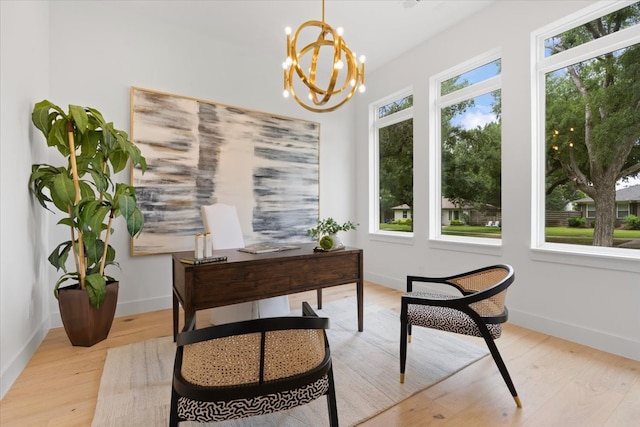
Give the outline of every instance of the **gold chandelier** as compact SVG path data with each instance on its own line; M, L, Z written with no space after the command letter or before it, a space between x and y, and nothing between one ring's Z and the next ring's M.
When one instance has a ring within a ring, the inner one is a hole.
M311 20L304 23L292 34L291 28L287 27L285 31L287 35L287 56L282 65L284 69L284 89L283 94L285 98L291 95L302 107L314 112L327 112L335 110L346 103L358 89L362 93L366 90L364 83L364 54L358 60L355 54L350 50L342 37L342 28L334 29L324 22L324 0L322 0L322 21ZM317 27L320 31L316 38L310 38L307 44L298 50L298 44L306 43L302 37L307 37L308 31L303 31ZM325 53L322 58L327 57L324 66L319 59L321 52ZM308 92L307 96L299 96L298 92ZM299 80L293 80L297 76Z

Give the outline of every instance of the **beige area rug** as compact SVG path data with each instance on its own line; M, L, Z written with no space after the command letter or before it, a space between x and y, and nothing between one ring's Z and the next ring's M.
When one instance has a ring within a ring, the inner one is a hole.
M328 334L333 360L339 420L341 426L351 426L370 418L418 392L442 380L488 354L487 350L444 333L423 328L414 328L412 342L409 346L405 384L399 384L399 351L400 323L396 313L378 306L365 304L364 333L357 332L356 299L351 297L324 304L324 310L316 310L319 315L331 318ZM168 426L171 380L175 351L171 336L110 349L107 355L92 427L122 426L151 427ZM217 426L328 426L326 398L322 397L311 403L285 412L215 424ZM180 426L203 426L203 424L185 422Z

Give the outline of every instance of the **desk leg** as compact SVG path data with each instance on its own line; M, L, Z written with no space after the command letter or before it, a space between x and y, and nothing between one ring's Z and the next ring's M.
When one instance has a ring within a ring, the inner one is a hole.
M358 331L361 332L363 331L363 281L361 280L357 282L357 299L358 321Z
M176 342L178 329L179 301L174 291L173 294L173 314L172 312L173 318L173 341Z
M320 289L317 289L317 307L319 310L322 309L322 288L318 288Z

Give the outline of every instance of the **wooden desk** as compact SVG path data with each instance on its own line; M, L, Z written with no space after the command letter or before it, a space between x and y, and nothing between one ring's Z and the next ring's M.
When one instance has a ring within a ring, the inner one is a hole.
M348 247L343 250L316 253L312 251L316 243L300 244L300 249L260 254L250 254L233 249L213 251L213 256L227 256L227 261L197 265L182 264L180 258L193 256L193 251L172 253L173 277L173 331L175 340L178 330L179 303L185 311L185 324L198 310L312 290L317 290L318 300L318 309L322 308L322 288L352 283L356 283L358 320L358 330L363 331L363 250Z

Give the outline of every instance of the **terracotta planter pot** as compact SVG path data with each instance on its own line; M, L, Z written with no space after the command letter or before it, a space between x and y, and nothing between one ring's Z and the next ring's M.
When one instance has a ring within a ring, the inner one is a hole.
M119 286L119 282L111 282L106 285L107 292L105 302L98 310L90 304L88 295L86 290L71 287L60 288L58 298L59 307L62 320L66 333L72 345L89 347L103 340L108 336L115 314Z

